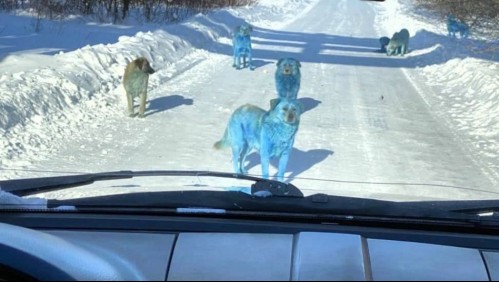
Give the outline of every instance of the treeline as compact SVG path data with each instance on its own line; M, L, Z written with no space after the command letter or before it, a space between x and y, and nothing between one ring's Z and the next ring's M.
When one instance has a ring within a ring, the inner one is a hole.
M78 15L91 16L102 22L107 22L118 23L130 16L132 11L134 11L133 15L138 21L155 22L175 22L181 20L198 13L203 13L217 8L242 6L254 4L258 0L0 0L0 10L5 11L21 10L30 12L39 18L54 19L60 19L70 15Z
M499 0L413 0L416 5L429 11L437 15L438 16L446 19L447 14L449 13L453 14L456 18L466 23L470 26L472 33L477 33L498 39L499 35Z

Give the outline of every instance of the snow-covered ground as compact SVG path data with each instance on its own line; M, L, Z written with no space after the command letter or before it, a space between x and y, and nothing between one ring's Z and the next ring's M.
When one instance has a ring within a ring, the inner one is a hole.
M499 179L499 50L497 46L498 42L489 40L475 36L472 29L470 38L463 39L447 37L446 18L439 18L429 15L415 13L416 8L412 4L410 0L400 0L388 5L378 5L380 15L377 20L378 32L389 36L403 27L408 27L411 32L411 39L410 46L413 51L415 70L407 73L422 87L420 93L434 111L451 129L456 131L456 136L468 150L472 154L476 154L475 160L482 166L487 168L487 173L492 174L495 179Z
M221 10L205 15L198 15L182 24L125 26L99 25L71 20L66 23L46 23L40 34L30 32L30 18L2 14L0 25L0 134L0 163L2 179L48 175L47 171L60 172L94 172L127 169L182 169L231 171L230 151L214 151L211 145L221 137L229 114L241 104L251 103L267 109L269 100L276 97L273 76L277 58L292 56L302 61L302 85L299 96L305 110L287 171L288 180L309 193L319 191L342 195L397 199L460 199L497 197L499 193L499 110L498 53L483 51L484 42L476 39L459 40L446 37L445 23L415 16L405 0L383 2L314 0L264 0L254 7ZM121 80L125 64L138 56L148 57L157 72L150 77L148 110L144 119L130 118L125 115L125 98ZM234 70L231 66L231 29L244 20L254 25L253 41L256 71ZM405 27L411 32L410 53L403 57L389 57L377 52L379 36L389 35ZM252 174L260 174L259 157L251 155L248 166ZM65 191L66 196L77 196L83 193Z

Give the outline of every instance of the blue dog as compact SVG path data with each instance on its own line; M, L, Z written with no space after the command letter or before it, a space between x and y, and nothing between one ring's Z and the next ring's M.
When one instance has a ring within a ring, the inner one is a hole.
M381 47L380 51L384 53L386 52L386 47L388 44L390 40L391 39L385 36L379 39L380 45L381 43Z
M449 13L447 17L447 24L448 36L456 38L455 32L459 32L461 38L465 38L468 36L469 32L469 26L465 23L457 20L453 15Z
M301 65L299 61L293 58L280 58L277 63L277 68L275 74L275 80L276 88L278 95L279 99L296 99L299 89L300 89L301 75L300 69Z
M236 27L234 31L233 38L233 66L237 69L241 69L241 56L243 59L243 69L246 64L246 59L248 59L248 67L250 70L254 70L254 66L252 64L252 53L251 38L250 34L253 29L251 25L245 23Z
M299 125L302 108L297 100L282 99L274 107L267 111L256 106L247 104L238 108L231 116L222 139L214 144L214 148L219 149L231 146L232 150L232 158L234 171L238 174L247 174L244 164L247 156L253 151L259 152L261 159L262 177L269 179L269 167L270 159L274 157L279 157L279 164L277 176L279 181L283 181L284 175L289 157Z

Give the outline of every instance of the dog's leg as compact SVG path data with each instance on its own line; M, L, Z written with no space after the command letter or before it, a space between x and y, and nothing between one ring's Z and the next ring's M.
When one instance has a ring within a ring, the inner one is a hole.
M269 177L269 170L270 156L270 152L271 148L270 147L269 140L266 140L266 138L261 138L260 143L261 141L260 148L261 167L262 171L262 177L268 179Z
M235 57L234 64L236 69L240 69L240 55L238 52L236 55L235 53Z
M134 104L133 106L134 100L133 102L133 97L127 93L127 99L128 109L128 113L129 117L133 117L134 115L134 110L133 112Z
M248 155L250 151L249 148L249 146L245 145L241 152L241 157L239 165L240 165L240 170L242 174L247 174L248 172L245 167L245 162Z
M233 144L232 147L232 151L233 157L232 155L233 166L234 172L237 174L244 174L243 169L242 170L240 159L242 158L241 156L242 150L243 152L244 145L237 144Z
M145 90L141 95L140 100L139 117L142 118L144 117L145 108L146 104L147 96L147 90ZM146 84L146 89L147 87L147 82Z
M297 95L299 91L300 84L299 80L298 82L296 82L295 88L294 86L291 93L290 91L289 98L290 99L295 100L297 99Z
M233 40L233 65L232 65L235 69L236 65L236 43L234 39Z
M463 26L460 31L460 37L463 38L467 38L469 30L470 29L466 26Z
M270 158L268 154L264 154L262 155L261 156L261 161L262 177L266 179L269 179L269 166Z
M451 37L454 38L456 37L455 33L455 29L454 25L452 25L451 30Z
M232 66L237 69L237 64L236 63L237 57L235 53L233 56L233 65Z
M281 181L281 183L284 179L284 174L286 170L287 165L289 158L289 152L283 152L279 160L279 164L277 177L278 181Z
M255 68L253 64L252 63L252 50L250 47L248 55L248 66L250 70L254 70Z

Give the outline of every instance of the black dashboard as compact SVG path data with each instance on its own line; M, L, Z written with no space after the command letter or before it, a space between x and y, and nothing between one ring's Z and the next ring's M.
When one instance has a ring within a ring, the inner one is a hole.
M15 276L40 280L179 280L337 280L498 280L499 275L499 237L491 234L478 234L411 229L406 229L342 224L295 222L215 217L211 216L174 216L61 213L0 213L0 264L2 273L0 280Z

